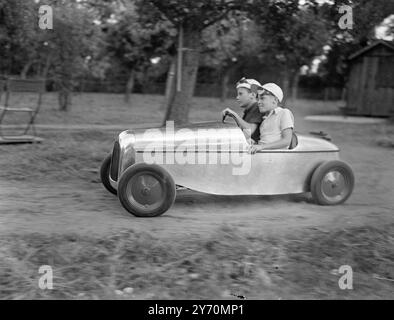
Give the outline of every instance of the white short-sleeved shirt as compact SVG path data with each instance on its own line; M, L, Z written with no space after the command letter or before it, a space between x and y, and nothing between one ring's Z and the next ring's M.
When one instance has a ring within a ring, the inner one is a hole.
M273 110L266 116L264 120L260 126L260 138L259 143L270 143L278 141L282 138L282 131L288 128L294 128L294 118L292 113L289 109L285 109L280 107L278 107Z

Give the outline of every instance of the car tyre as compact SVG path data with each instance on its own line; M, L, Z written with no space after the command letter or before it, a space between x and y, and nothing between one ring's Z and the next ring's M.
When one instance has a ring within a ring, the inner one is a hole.
M117 195L117 190L112 187L110 183L109 177L110 173L111 161L111 154L104 159L100 168L100 175L101 181L105 188L111 193L115 195Z
M176 187L173 179L167 171L158 165L149 165L145 163L138 163L129 167L122 175L119 181L118 188L118 197L123 207L132 214L138 217L155 217L161 215L169 209L175 201L176 193Z
M351 167L343 161L335 160L333 161L328 161L321 164L313 173L311 181L311 191L314 201L321 205L337 205L346 201L350 196L353 190L355 178Z

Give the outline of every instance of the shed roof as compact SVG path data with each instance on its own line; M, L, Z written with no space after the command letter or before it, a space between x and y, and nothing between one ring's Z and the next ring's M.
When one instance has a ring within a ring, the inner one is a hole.
M389 49L394 51L394 46L390 43L386 41L382 40L379 40L368 46L363 48L349 56L348 60L352 60L358 57L359 56L364 54L374 48L380 45L386 46Z

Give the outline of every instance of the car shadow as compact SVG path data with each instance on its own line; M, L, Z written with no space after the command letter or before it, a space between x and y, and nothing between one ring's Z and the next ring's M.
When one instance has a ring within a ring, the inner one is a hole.
M181 191L177 191L176 204L221 204L226 205L230 204L259 203L263 202L266 203L288 202L297 203L314 203L309 193L278 195L215 195L204 193L199 192L191 190L183 190Z

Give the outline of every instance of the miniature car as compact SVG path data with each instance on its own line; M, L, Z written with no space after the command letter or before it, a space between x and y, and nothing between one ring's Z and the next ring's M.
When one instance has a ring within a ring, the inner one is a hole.
M249 143L241 129L233 122L218 121L192 124L186 126L173 128L173 132L167 128L137 129L122 131L114 143L112 153L105 158L101 166L100 173L102 183L108 191L118 196L120 202L127 211L138 217L153 217L161 215L169 209L175 200L177 189L183 188L216 195L268 195L293 194L311 192L314 201L321 205L336 205L345 202L351 194L354 186L354 175L350 166L339 159L339 150L337 146L323 138L304 135L295 136L296 140L291 149L281 150L263 150L251 155L248 151Z

